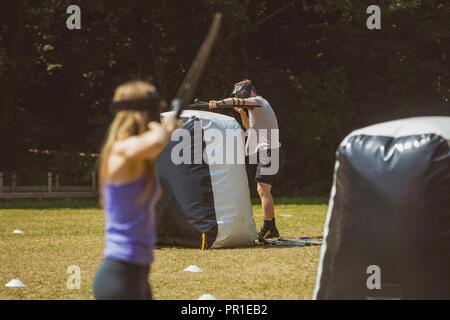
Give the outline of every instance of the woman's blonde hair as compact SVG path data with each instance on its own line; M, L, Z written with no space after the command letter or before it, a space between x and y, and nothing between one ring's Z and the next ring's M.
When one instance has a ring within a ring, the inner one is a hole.
M149 112L143 111L127 111L118 111L109 127L103 144L101 149L98 163L99 171L99 196L100 204L103 205L103 188L104 182L107 177L107 162L113 145L116 141L123 140L131 136L141 134L147 131L150 120L150 116ZM156 88L151 84L147 82L137 80L125 83L116 88L113 98L113 101L133 100L147 97L149 93L156 91ZM145 170L147 174L145 187L138 201L144 201L150 192L150 190L153 180L156 176L156 168L155 161L145 160L144 163Z

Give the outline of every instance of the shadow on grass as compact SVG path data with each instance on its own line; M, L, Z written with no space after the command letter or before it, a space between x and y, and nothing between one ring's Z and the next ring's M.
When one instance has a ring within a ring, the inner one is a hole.
M208 249L204 251L223 251L234 250L232 251L241 250L246 250L250 249L257 250L263 250L293 248L307 248L316 247L319 245L310 246L288 245L268 245L260 243L257 244L244 246L224 248L220 248ZM199 248L195 248L184 246L159 245L157 245L156 247L155 245L155 250L174 249L188 249L190 250L195 249L202 250Z
M64 208L79 209L101 209L97 199L0 199L0 209L60 209ZM328 205L328 197L319 197L310 196L306 197L277 197L274 199L275 205L285 204L304 205L309 205L313 204L324 205ZM260 205L261 203L260 198L252 198L252 205Z
M100 207L97 199L0 199L0 209L68 209L100 209Z
M291 204L296 205L328 205L329 200L328 196L308 196L302 197L298 196L300 197L275 197L274 200L275 205L281 205L279 204L287 205ZM255 205L261 205L261 201L260 198L252 198L252 204Z

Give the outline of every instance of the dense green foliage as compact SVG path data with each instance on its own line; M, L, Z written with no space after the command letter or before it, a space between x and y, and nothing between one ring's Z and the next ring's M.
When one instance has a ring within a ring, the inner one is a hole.
M153 81L168 102L173 98L208 28L214 12L221 11L225 18L220 38L215 47L195 96L204 100L227 97L234 83L248 77L253 80L259 93L270 101L278 116L281 138L286 150L287 160L278 194L297 193L323 194L329 192L336 148L344 136L354 129L377 122L416 115L450 115L449 45L450 41L450 5L444 1L422 0L392 0L376 1L381 8L381 30L369 30L366 26L368 2L343 0L258 1L254 0L160 1L109 1L3 0L0 5L0 151L0 170L9 174L16 172L23 183L46 182L46 171L60 173L63 183L88 183L95 158L78 156L79 152L94 153L98 152L109 121L108 105L115 87L126 80L141 78ZM82 30L66 29L67 6L76 3L82 10ZM51 154L30 153L29 149L50 150Z

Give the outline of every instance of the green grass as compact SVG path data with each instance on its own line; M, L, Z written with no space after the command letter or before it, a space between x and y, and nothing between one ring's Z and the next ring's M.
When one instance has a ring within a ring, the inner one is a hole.
M103 213L95 200L2 200L0 206L0 299L92 299L92 281L96 271L103 258L102 253L104 245L104 220ZM151 268L150 281L155 299L196 299L204 293L209 293L221 299L308 299L312 297L320 251L320 247L281 247L256 245L244 248L206 250L166 247L155 250L155 260ZM322 235L327 206L327 201L323 198L281 198L276 200L277 225L283 237L289 237L305 235ZM70 275L66 272L69 265L78 265L81 270L81 290L67 290L66 282ZM263 221L261 206L255 198L253 204L254 219L258 229ZM8 288L3 285L15 278L21 279L27 286L26 288ZM198 265L204 272L192 273L182 271L189 265ZM11 234L15 229L24 231L23 235Z

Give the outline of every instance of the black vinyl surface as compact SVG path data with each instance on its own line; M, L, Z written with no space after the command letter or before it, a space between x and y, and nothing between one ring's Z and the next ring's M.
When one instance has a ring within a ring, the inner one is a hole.
M450 147L446 139L434 134L423 134L397 138L378 136L357 135L350 138L347 144L339 146L337 157L339 165L336 172L336 191L329 224L329 232L326 240L327 246L323 260L322 271L317 299L450 299ZM380 268L381 289L369 289L366 282L371 275L366 269L373 264Z
M205 233L206 239L206 248L211 247L217 236L218 229L214 204L214 197L211 182L209 167L203 160L201 164L193 164L194 152L202 152L206 146L203 139L202 150L194 150L194 123L200 119L192 117L185 120L182 128L187 129L191 135L191 164L183 164L175 165L171 159L172 149L179 141L173 141L169 143L159 156L157 160L157 166L160 179L163 190L163 194L156 208L157 214L158 245L174 245L201 248L202 244L202 234Z

